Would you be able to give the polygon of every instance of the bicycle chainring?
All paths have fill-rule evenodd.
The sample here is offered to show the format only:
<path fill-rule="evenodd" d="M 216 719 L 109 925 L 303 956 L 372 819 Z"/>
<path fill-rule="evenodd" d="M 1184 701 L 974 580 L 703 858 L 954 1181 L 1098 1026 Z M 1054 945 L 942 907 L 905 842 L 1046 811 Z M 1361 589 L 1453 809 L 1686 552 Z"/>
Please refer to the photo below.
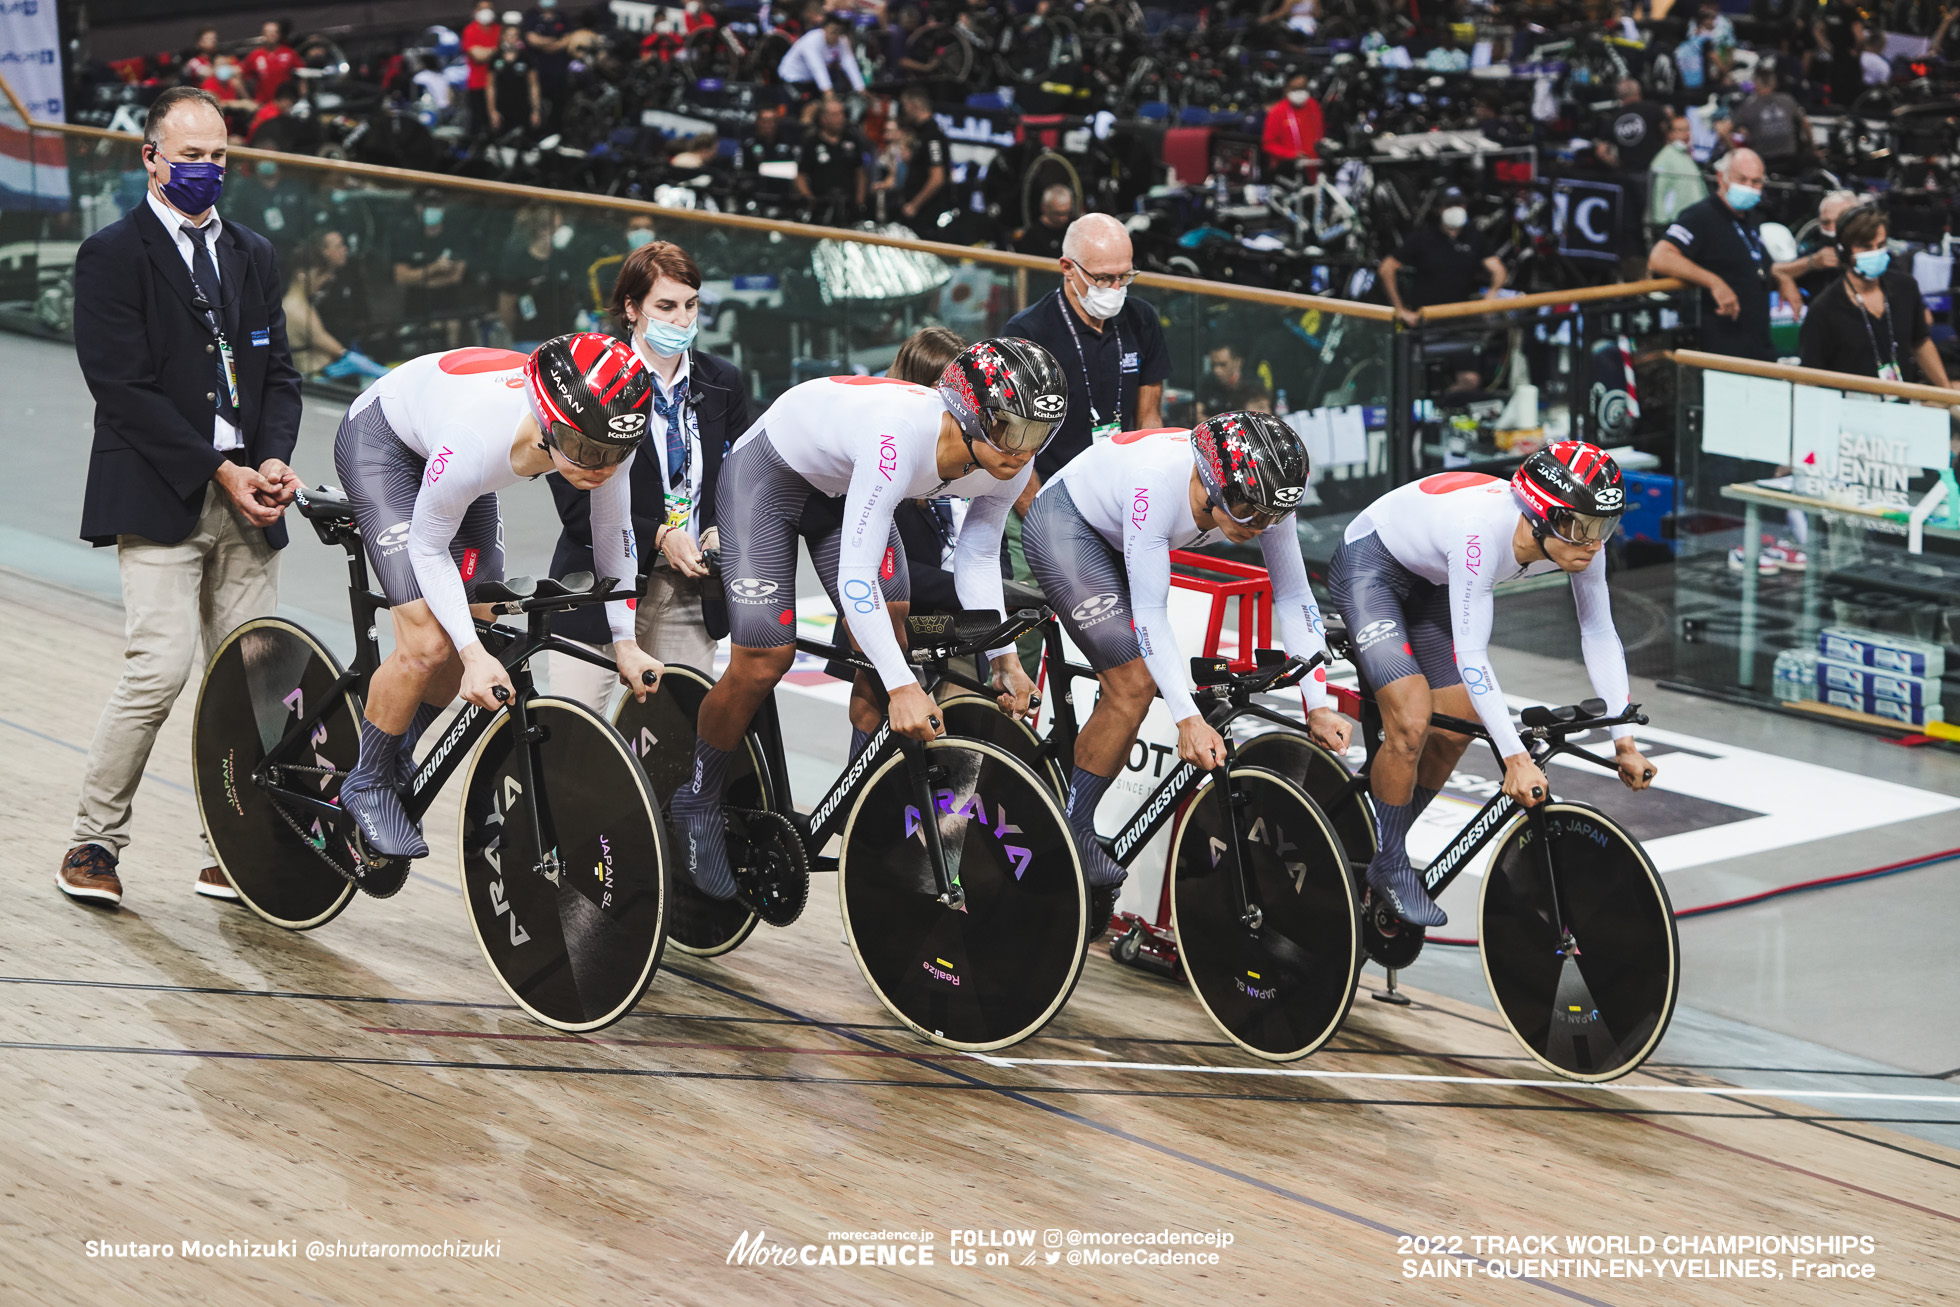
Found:
<path fill-rule="evenodd" d="M 809 863 L 807 849 L 795 825 L 784 816 L 771 811 L 728 806 L 723 809 L 726 815 L 728 855 L 737 885 L 736 899 L 770 926 L 785 927 L 797 920 L 807 904 L 809 889 Z"/>
<path fill-rule="evenodd" d="M 1363 900 L 1362 941 L 1364 950 L 1369 958 L 1385 968 L 1399 970 L 1412 964 L 1422 950 L 1426 937 L 1425 928 L 1406 923 L 1396 915 L 1385 899 L 1376 898 L 1371 890 Z"/>

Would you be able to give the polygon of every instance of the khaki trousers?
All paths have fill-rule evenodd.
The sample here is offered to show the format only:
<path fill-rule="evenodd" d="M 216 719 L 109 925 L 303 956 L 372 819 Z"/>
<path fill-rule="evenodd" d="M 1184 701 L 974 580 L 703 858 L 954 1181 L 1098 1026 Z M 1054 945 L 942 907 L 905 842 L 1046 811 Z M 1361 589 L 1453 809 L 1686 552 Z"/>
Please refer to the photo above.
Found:
<path fill-rule="evenodd" d="M 667 568 L 657 568 L 650 574 L 646 592 L 636 606 L 636 640 L 641 647 L 664 663 L 684 664 L 713 677 L 716 642 L 707 632 L 700 608 L 700 582 L 694 579 L 680 577 Z M 548 663 L 550 693 L 584 704 L 609 720 L 614 692 L 624 693 L 615 670 L 597 667 L 561 654 L 551 654 Z"/>
<path fill-rule="evenodd" d="M 159 730 L 189 678 L 230 631 L 249 619 L 272 614 L 277 606 L 278 553 L 266 543 L 263 531 L 245 523 L 216 484 L 211 482 L 194 532 L 178 544 L 162 545 L 138 536 L 119 536 L 117 550 L 126 620 L 125 662 L 119 682 L 101 716 L 89 752 L 73 833 L 73 843 L 96 843 L 118 856 L 127 844 L 133 800 Z M 203 866 L 215 863 L 206 844 Z"/>

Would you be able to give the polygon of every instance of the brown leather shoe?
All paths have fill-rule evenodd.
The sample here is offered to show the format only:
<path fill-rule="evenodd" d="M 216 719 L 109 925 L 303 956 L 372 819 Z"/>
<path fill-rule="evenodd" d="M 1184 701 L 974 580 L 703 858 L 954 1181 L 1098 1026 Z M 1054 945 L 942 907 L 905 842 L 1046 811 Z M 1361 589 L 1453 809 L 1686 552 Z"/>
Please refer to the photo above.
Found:
<path fill-rule="evenodd" d="M 122 896 L 122 888 L 116 872 L 117 859 L 99 844 L 85 843 L 70 849 L 56 873 L 56 886 L 69 897 L 85 902 L 118 905 Z"/>
<path fill-rule="evenodd" d="M 224 901 L 237 902 L 240 897 L 220 867 L 214 865 L 203 868 L 195 885 L 195 892 L 200 895 Z"/>

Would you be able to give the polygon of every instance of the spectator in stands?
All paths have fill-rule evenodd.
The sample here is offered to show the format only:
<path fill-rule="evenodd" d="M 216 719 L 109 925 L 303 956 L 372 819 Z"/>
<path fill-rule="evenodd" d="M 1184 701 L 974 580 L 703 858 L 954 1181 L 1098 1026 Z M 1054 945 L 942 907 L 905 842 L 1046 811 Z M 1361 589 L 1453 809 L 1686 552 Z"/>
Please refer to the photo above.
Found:
<path fill-rule="evenodd" d="M 543 117 L 554 129 L 561 119 L 569 82 L 573 25 L 558 8 L 558 0 L 536 0 L 536 5 L 522 17 L 523 36 L 535 68 L 543 99 Z"/>
<path fill-rule="evenodd" d="M 334 337 L 317 309 L 329 286 L 347 262 L 347 247 L 339 232 L 327 231 L 320 239 L 301 246 L 294 261 L 292 277 L 283 302 L 288 340 L 296 367 L 303 376 L 324 376 L 331 379 L 357 378 L 362 388 L 389 370 Z"/>
<path fill-rule="evenodd" d="M 459 241 L 449 229 L 441 192 L 426 188 L 417 195 L 415 216 L 396 245 L 393 273 L 396 286 L 404 288 L 406 316 L 424 323 L 435 342 L 432 349 L 455 348 L 463 344 L 463 284 L 469 270 Z"/>
<path fill-rule="evenodd" d="M 636 212 L 627 215 L 620 236 L 620 244 L 610 251 L 602 254 L 589 265 L 586 275 L 587 306 L 597 315 L 608 310 L 613 289 L 625 260 L 632 252 L 654 242 L 655 227 L 652 215 Z"/>
<path fill-rule="evenodd" d="M 1802 366 L 1894 381 L 1920 381 L 1942 387 L 1952 386 L 1930 332 L 1932 317 L 1908 268 L 1895 265 L 1888 251 L 1889 230 L 1885 212 L 1869 201 L 1845 211 L 1837 221 L 1837 242 L 1845 264 L 1842 274 L 1813 300 L 1801 330 L 1800 353 Z"/>
<path fill-rule="evenodd" d="M 839 71 L 854 92 L 862 93 L 866 88 L 856 59 L 849 20 L 841 14 L 834 13 L 825 17 L 822 24 L 799 37 L 780 61 L 777 71 L 780 81 L 806 98 L 833 92 L 835 79 L 832 69 Z"/>
<path fill-rule="evenodd" d="M 453 100 L 453 90 L 438 60 L 433 57 L 412 56 L 410 62 L 413 69 L 411 84 L 415 89 L 419 106 L 435 115 L 439 119 L 446 119 Z"/>
<path fill-rule="evenodd" d="M 476 137 L 487 135 L 489 128 L 488 89 L 492 63 L 496 59 L 501 36 L 497 12 L 487 0 L 483 0 L 477 6 L 469 23 L 461 34 L 461 45 L 467 63 L 466 96 L 470 133 Z"/>
<path fill-rule="evenodd" d="M 1494 297 L 1508 279 L 1504 264 L 1491 252 L 1480 231 L 1469 222 L 1465 192 L 1452 185 L 1439 196 L 1435 220 L 1417 229 L 1390 257 L 1381 261 L 1378 276 L 1401 322 L 1412 327 L 1419 323 L 1418 311 L 1425 306 Z M 1398 279 L 1402 269 L 1410 270 L 1410 293 L 1405 293 Z"/>
<path fill-rule="evenodd" d="M 1757 234 L 1758 219 L 1754 210 L 1762 195 L 1764 169 L 1760 157 L 1744 146 L 1723 157 L 1717 166 L 1720 191 L 1682 211 L 1666 229 L 1649 254 L 1649 269 L 1654 276 L 1678 278 L 1703 288 L 1699 347 L 1705 351 L 1774 362 L 1777 357 L 1770 338 L 1770 298 L 1780 288 L 1795 314 L 1802 311 L 1791 273 L 1796 265 L 1775 265 Z"/>
<path fill-rule="evenodd" d="M 1276 0 L 1275 4 L 1255 20 L 1260 24 L 1274 24 L 1279 25 L 1303 38 L 1311 38 L 1318 30 L 1318 5 L 1315 0 Z"/>
<path fill-rule="evenodd" d="M 923 76 L 931 70 L 931 63 L 913 58 L 910 51 L 911 37 L 925 22 L 918 4 L 906 4 L 898 10 L 894 21 L 887 31 L 887 68 L 906 79 Z"/>
<path fill-rule="evenodd" d="M 509 21 L 511 15 L 506 14 L 497 54 L 491 62 L 490 78 L 486 88 L 486 107 L 490 131 L 494 134 L 503 132 L 507 126 L 527 125 L 533 130 L 540 129 L 542 121 L 542 82 L 534 57 L 518 25 Z"/>
<path fill-rule="evenodd" d="M 1647 237 L 1651 243 L 1686 208 L 1707 198 L 1708 187 L 1690 151 L 1691 124 L 1684 114 L 1671 116 L 1667 121 L 1665 145 L 1654 158 L 1649 173 L 1646 213 L 1649 226 Z"/>
<path fill-rule="evenodd" d="M 1862 82 L 1861 53 L 1864 37 L 1864 21 L 1855 0 L 1830 0 L 1818 10 L 1816 37 L 1819 47 L 1829 52 L 1828 80 L 1830 105 L 1840 109 L 1848 108 L 1858 95 Z"/>
<path fill-rule="evenodd" d="M 1059 259 L 1066 230 L 1075 217 L 1075 195 L 1071 186 L 1057 182 L 1043 191 L 1036 221 L 1018 233 L 1013 242 L 1013 248 L 1020 253 Z"/>
<path fill-rule="evenodd" d="M 1698 14 L 1690 18 L 1687 36 L 1672 52 L 1680 89 L 1692 99 L 1699 98 L 1701 92 L 1719 87 L 1722 80 L 1722 68 L 1715 44 L 1713 15 Z"/>
<path fill-rule="evenodd" d="M 1863 84 L 1868 87 L 1883 86 L 1891 80 L 1891 65 L 1884 53 L 1886 42 L 1885 34 L 1873 26 L 1866 33 L 1860 60 Z"/>
<path fill-rule="evenodd" d="M 1732 120 L 1736 140 L 1747 145 L 1763 158 L 1766 169 L 1772 173 L 1790 175 L 1802 170 L 1809 152 L 1810 124 L 1800 104 L 1791 96 L 1779 90 L 1776 63 L 1765 60 L 1758 63 L 1754 73 L 1754 92 L 1733 111 Z"/>
<path fill-rule="evenodd" d="M 1036 472 L 1019 508 L 1025 513 L 1039 484 L 1096 440 L 1121 432 L 1162 426 L 1162 390 L 1170 372 L 1170 360 L 1161 322 L 1153 306 L 1127 291 L 1136 274 L 1131 238 L 1121 222 L 1107 214 L 1091 213 L 1076 220 L 1067 230 L 1060 259 L 1063 285 L 1010 319 L 1001 334 L 1034 340 L 1054 354 L 1070 384 L 1069 406 L 1064 422 L 1036 460 Z"/>
<path fill-rule="evenodd" d="M 241 69 L 233 56 L 220 53 L 213 58 L 213 73 L 202 82 L 200 88 L 217 99 L 233 137 L 242 139 L 242 130 L 258 107 L 248 95 Z"/>
<path fill-rule="evenodd" d="M 1274 393 L 1257 376 L 1243 379 L 1229 394 L 1225 411 L 1251 411 L 1273 414 L 1275 401 Z"/>
<path fill-rule="evenodd" d="M 206 26 L 198 29 L 195 37 L 194 46 L 183 54 L 179 71 L 181 84 L 201 87 L 205 80 L 213 76 L 219 43 L 218 30 L 214 27 Z"/>
<path fill-rule="evenodd" d="M 498 315 L 515 348 L 529 352 L 545 340 L 571 330 L 579 302 L 580 283 L 587 266 L 571 249 L 575 232 L 555 206 L 536 205 L 520 212 L 499 264 L 498 287 Z"/>
<path fill-rule="evenodd" d="M 806 140 L 799 154 L 796 191 L 811 207 L 816 221 L 842 226 L 857 221 L 867 202 L 868 182 L 861 141 L 848 127 L 844 105 L 834 97 L 826 97 L 816 115 L 816 131 Z"/>
<path fill-rule="evenodd" d="M 1227 340 L 1216 345 L 1207 354 L 1207 370 L 1200 378 L 1196 389 L 1194 422 L 1202 421 L 1217 413 L 1232 411 L 1232 399 L 1245 380 L 1245 352 L 1240 344 Z"/>
<path fill-rule="evenodd" d="M 1310 95 L 1306 73 L 1296 71 L 1287 79 L 1284 95 L 1267 109 L 1262 136 L 1262 149 L 1268 163 L 1274 170 L 1296 174 L 1310 174 L 1317 165 L 1319 143 L 1324 134 L 1322 106 Z"/>
<path fill-rule="evenodd" d="M 944 221 L 953 211 L 954 192 L 951 183 L 951 147 L 934 116 L 929 95 L 923 87 L 913 86 L 900 93 L 900 115 L 911 139 L 901 191 L 902 200 L 897 217 L 923 238 L 944 238 Z"/>
<path fill-rule="evenodd" d="M 1860 198 L 1853 192 L 1841 189 L 1827 193 L 1819 203 L 1817 214 L 1817 224 L 1803 236 L 1800 245 L 1807 266 L 1796 274 L 1797 284 L 1805 296 L 1807 306 L 1831 283 L 1838 278 L 1840 266 L 1837 248 L 1837 220 L 1848 210 L 1858 204 Z"/>
<path fill-rule="evenodd" d="M 265 159 L 241 166 L 239 178 L 227 189 L 225 210 L 267 237 L 283 260 L 303 238 L 310 219 L 311 193 L 303 182 L 283 175 L 276 160 Z"/>
<path fill-rule="evenodd" d="M 272 100 L 276 92 L 291 79 L 300 62 L 297 54 L 287 40 L 287 23 L 282 20 L 268 20 L 263 23 L 257 46 L 243 57 L 243 70 L 249 82 L 252 98 L 262 104 Z"/>
<path fill-rule="evenodd" d="M 299 96 L 299 90 L 296 80 L 288 79 L 276 89 L 271 100 L 262 104 L 251 120 L 246 135 L 247 143 L 255 148 L 292 152 L 299 143 L 300 122 L 291 115 Z"/>
<path fill-rule="evenodd" d="M 315 310 L 327 331 L 350 348 L 359 349 L 371 331 L 370 302 L 363 266 L 352 243 L 338 230 L 328 229 L 316 233 L 310 240 L 318 249 L 320 261 L 333 270 L 333 277 L 322 286 L 314 301 Z"/>
<path fill-rule="evenodd" d="M 793 182 L 788 178 L 767 175 L 783 171 L 780 165 L 787 164 L 794 170 L 799 158 L 798 148 L 781 138 L 781 112 L 766 108 L 758 112 L 754 135 L 741 143 L 737 157 L 737 171 L 754 178 L 756 194 L 767 196 L 785 196 L 793 190 Z M 764 165 L 770 165 L 766 174 Z"/>
<path fill-rule="evenodd" d="M 1644 98 L 1640 82 L 1628 77 L 1617 85 L 1618 106 L 1609 117 L 1607 141 L 1616 153 L 1622 173 L 1631 178 L 1640 179 L 1648 173 L 1665 143 L 1668 116 L 1663 106 Z"/>

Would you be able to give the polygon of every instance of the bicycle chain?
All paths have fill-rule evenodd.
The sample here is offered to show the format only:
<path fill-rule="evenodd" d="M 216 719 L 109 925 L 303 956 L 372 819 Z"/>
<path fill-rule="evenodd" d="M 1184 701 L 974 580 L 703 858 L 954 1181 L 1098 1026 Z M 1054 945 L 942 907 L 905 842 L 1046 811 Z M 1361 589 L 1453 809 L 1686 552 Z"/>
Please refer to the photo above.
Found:
<path fill-rule="evenodd" d="M 326 844 L 316 845 L 312 837 L 280 803 L 269 799 L 270 805 L 309 849 L 344 879 L 372 897 L 385 899 L 393 896 L 405 886 L 407 875 L 405 862 L 391 886 L 385 879 L 364 873 L 363 867 L 346 868 L 327 851 Z M 308 774 L 322 774 L 344 777 L 347 773 L 333 769 L 292 765 L 287 769 Z M 389 866 L 404 860 L 390 860 Z"/>

